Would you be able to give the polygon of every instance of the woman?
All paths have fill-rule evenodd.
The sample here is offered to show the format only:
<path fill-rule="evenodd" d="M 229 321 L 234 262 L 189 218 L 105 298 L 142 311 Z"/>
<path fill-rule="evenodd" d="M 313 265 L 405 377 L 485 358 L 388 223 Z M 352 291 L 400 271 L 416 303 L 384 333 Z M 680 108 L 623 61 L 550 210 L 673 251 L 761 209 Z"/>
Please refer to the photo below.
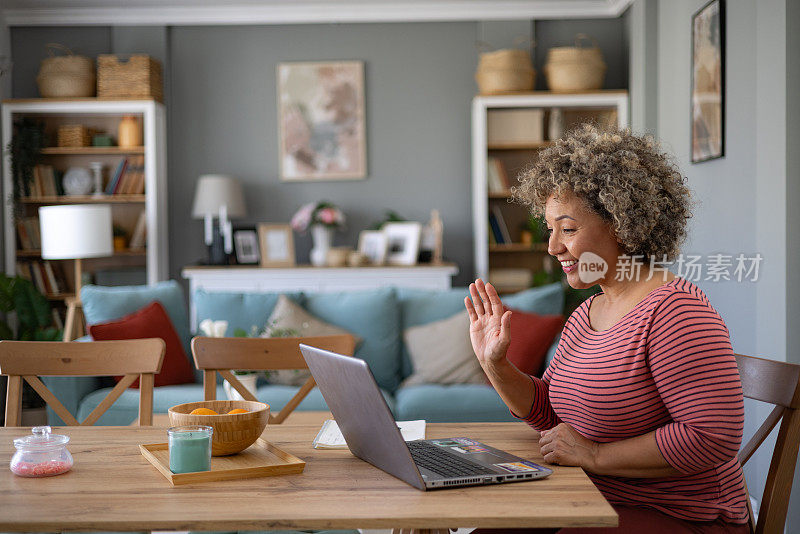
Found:
<path fill-rule="evenodd" d="M 571 287 L 578 289 L 599 284 L 602 291 L 587 300 L 568 318 L 554 359 L 540 380 L 522 373 L 506 359 L 511 311 L 505 311 L 495 289 L 479 279 L 470 286 L 471 299 L 465 299 L 473 348 L 482 368 L 512 413 L 542 433 L 539 441 L 545 462 L 582 467 L 621 516 L 618 529 L 586 529 L 590 532 L 748 532 L 743 474 L 736 456 L 741 441 L 743 422 L 742 390 L 727 328 L 701 289 L 663 269 L 663 262 L 675 260 L 685 235 L 690 211 L 689 192 L 679 171 L 650 139 L 623 132 L 605 133 L 586 125 L 542 152 L 514 192 L 515 198 L 529 205 L 534 214 L 544 214 L 549 234 L 548 252 L 559 260 Z"/>

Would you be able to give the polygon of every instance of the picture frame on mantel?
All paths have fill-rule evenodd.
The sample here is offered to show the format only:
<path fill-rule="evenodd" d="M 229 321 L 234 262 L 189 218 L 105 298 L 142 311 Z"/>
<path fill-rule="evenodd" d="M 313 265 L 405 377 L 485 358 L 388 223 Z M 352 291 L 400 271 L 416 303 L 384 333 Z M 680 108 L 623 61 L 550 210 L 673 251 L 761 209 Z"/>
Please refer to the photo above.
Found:
<path fill-rule="evenodd" d="M 260 223 L 258 226 L 258 232 L 260 248 L 260 267 L 291 267 L 295 266 L 295 255 L 294 240 L 291 226 L 287 224 Z"/>
<path fill-rule="evenodd" d="M 377 230 L 364 230 L 359 233 L 358 251 L 366 257 L 372 265 L 379 266 L 385 264 L 388 246 L 387 236 L 383 231 Z"/>
<path fill-rule="evenodd" d="M 280 176 L 283 181 L 361 180 L 367 177 L 364 81 L 364 63 L 360 61 L 327 61 L 323 62 L 282 62 L 277 65 L 279 126 L 279 148 Z"/>
<path fill-rule="evenodd" d="M 711 0 L 692 16 L 692 59 L 691 82 L 691 162 L 696 163 L 724 157 L 725 120 L 725 0 Z"/>
<path fill-rule="evenodd" d="M 386 234 L 387 244 L 387 253 L 386 260 L 389 265 L 415 265 L 419 254 L 422 225 L 418 222 L 395 222 L 393 223 L 387 223 L 382 227 L 382 231 Z"/>
<path fill-rule="evenodd" d="M 233 232 L 234 250 L 237 264 L 243 265 L 258 264 L 260 260 L 259 242 L 257 233 L 255 228 L 238 229 Z"/>

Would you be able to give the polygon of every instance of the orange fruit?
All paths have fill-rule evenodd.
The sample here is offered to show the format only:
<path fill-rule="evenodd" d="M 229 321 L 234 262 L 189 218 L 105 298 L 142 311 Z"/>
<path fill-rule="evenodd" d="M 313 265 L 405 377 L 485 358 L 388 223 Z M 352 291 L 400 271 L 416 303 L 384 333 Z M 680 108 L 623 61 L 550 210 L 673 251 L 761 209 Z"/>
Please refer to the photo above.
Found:
<path fill-rule="evenodd" d="M 248 413 L 248 410 L 237 408 L 238 409 L 233 409 L 228 412 L 228 414 L 237 414 Z"/>
<path fill-rule="evenodd" d="M 191 414 L 189 415 L 220 415 L 216 411 L 206 408 L 197 408 L 189 413 Z"/>

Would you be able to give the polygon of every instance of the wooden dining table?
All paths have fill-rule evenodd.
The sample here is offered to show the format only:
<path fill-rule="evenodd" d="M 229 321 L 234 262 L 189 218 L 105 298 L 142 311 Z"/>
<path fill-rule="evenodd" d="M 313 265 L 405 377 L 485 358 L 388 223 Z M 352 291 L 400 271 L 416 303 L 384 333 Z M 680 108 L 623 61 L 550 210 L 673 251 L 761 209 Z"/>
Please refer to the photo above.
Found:
<path fill-rule="evenodd" d="M 45 478 L 24 478 L 16 476 L 7 468 L 14 450 L 13 439 L 30 433 L 30 428 L 14 427 L 0 428 L 0 459 L 7 465 L 0 473 L 0 531 L 109 530 L 225 530 L 389 528 L 422 530 L 464 527 L 585 527 L 617 525 L 617 514 L 579 467 L 550 466 L 554 474 L 543 480 L 423 492 L 353 456 L 349 450 L 322 450 L 311 447 L 320 424 L 296 424 L 268 425 L 262 437 L 283 450 L 307 462 L 303 473 L 257 478 L 206 482 L 174 486 L 141 454 L 139 444 L 166 442 L 165 427 L 53 427 L 53 433 L 68 435 L 75 466 L 66 474 Z M 438 423 L 426 425 L 426 438 L 468 437 L 542 464 L 536 432 L 522 423 Z"/>

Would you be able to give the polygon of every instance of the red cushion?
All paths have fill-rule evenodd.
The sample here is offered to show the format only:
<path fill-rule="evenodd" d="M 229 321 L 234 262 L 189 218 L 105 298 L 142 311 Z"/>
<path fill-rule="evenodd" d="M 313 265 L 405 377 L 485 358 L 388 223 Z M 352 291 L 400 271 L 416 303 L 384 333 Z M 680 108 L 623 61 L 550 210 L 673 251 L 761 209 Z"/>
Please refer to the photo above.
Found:
<path fill-rule="evenodd" d="M 508 360 L 524 373 L 538 376 L 542 369 L 547 353 L 555 338 L 562 330 L 565 318 L 560 315 L 544 315 L 512 309 L 512 315 L 510 329 L 511 340 L 507 354 Z"/>
<path fill-rule="evenodd" d="M 165 309 L 157 300 L 137 311 L 112 322 L 102 323 L 89 326 L 89 330 L 93 339 L 98 341 L 152 338 L 162 338 L 166 345 L 166 350 L 160 373 L 156 374 L 154 380 L 154 386 L 174 385 L 194 382 L 194 374 L 179 337 Z M 138 388 L 138 378 L 131 387 Z M 123 377 L 114 377 L 118 382 Z"/>

